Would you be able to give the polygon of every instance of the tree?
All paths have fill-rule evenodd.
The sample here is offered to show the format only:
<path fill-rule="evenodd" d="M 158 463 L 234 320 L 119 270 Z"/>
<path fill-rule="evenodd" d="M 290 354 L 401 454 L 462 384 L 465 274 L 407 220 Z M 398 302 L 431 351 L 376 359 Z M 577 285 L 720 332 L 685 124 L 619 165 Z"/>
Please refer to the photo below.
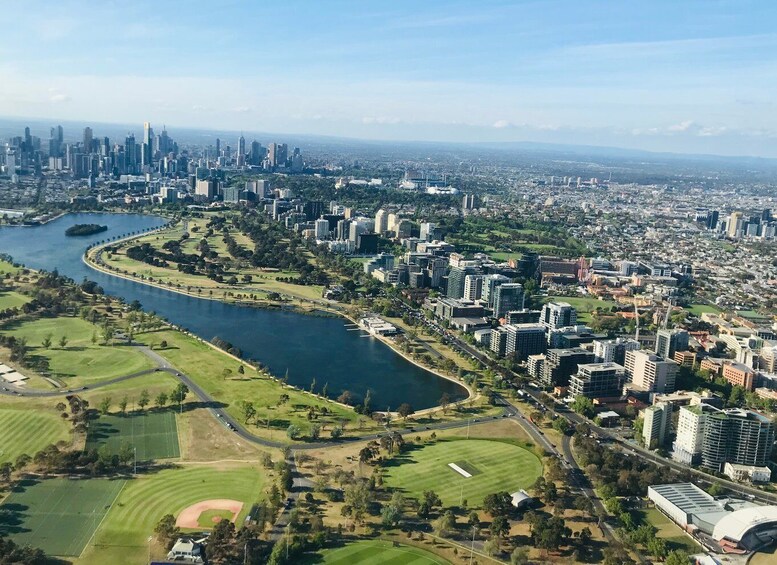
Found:
<path fill-rule="evenodd" d="M 60 338 L 59 342 L 59 346 L 61 349 L 65 349 L 65 346 L 66 348 L 68 342 L 68 338 L 64 335 Z"/>
<path fill-rule="evenodd" d="M 160 408 L 164 407 L 168 401 L 168 397 L 167 393 L 163 392 L 160 392 L 157 396 L 155 400 L 156 405 Z"/>
<path fill-rule="evenodd" d="M 256 415 L 257 411 L 252 401 L 241 400 L 238 405 L 244 420 L 246 424 Z"/>
<path fill-rule="evenodd" d="M 683 550 L 674 550 L 668 554 L 664 565 L 688 565 L 690 561 L 690 557 L 688 553 Z"/>
<path fill-rule="evenodd" d="M 311 381 L 309 391 L 312 395 L 315 392 L 316 382 L 315 376 Z"/>
<path fill-rule="evenodd" d="M 398 414 L 406 421 L 408 416 L 412 415 L 414 413 L 414 409 L 412 407 L 409 403 L 401 403 L 397 410 Z"/>
<path fill-rule="evenodd" d="M 106 345 L 111 342 L 113 338 L 115 333 L 114 328 L 110 324 L 106 323 L 102 328 L 102 332 L 103 344 Z"/>
<path fill-rule="evenodd" d="M 554 419 L 552 423 L 552 427 L 562 435 L 566 435 L 569 430 L 570 426 L 569 422 L 564 418 L 561 417 Z"/>
<path fill-rule="evenodd" d="M 8 483 L 10 482 L 13 470 L 13 464 L 9 462 L 5 462 L 0 465 L 0 478 L 3 482 Z"/>
<path fill-rule="evenodd" d="M 489 528 L 490 533 L 497 539 L 501 540 L 503 536 L 509 532 L 510 526 L 508 521 L 505 516 L 496 516 L 493 520 Z"/>
<path fill-rule="evenodd" d="M 318 424 L 313 424 L 310 429 L 310 436 L 311 440 L 316 441 L 319 439 L 321 431 L 321 426 Z"/>
<path fill-rule="evenodd" d="M 512 497 L 505 490 L 497 493 L 487 495 L 484 499 L 483 506 L 483 510 L 493 517 L 504 516 L 508 516 L 512 509 Z"/>
<path fill-rule="evenodd" d="M 587 418 L 592 418 L 596 413 L 596 411 L 593 402 L 590 398 L 585 397 L 579 394 L 572 403 L 571 405 L 570 405 L 573 411 L 586 417 Z"/>
<path fill-rule="evenodd" d="M 510 560 L 511 565 L 527 565 L 529 562 L 529 555 L 528 548 L 524 547 L 516 547 L 511 554 Z"/>
<path fill-rule="evenodd" d="M 41 345 L 44 349 L 48 349 L 51 347 L 52 343 L 52 334 L 48 333 L 44 338 L 41 343 Z"/>
<path fill-rule="evenodd" d="M 340 426 L 334 426 L 330 432 L 330 435 L 332 439 L 339 439 L 343 434 L 343 428 Z"/>
<path fill-rule="evenodd" d="M 118 407 L 119 405 L 119 409 L 122 414 L 125 414 L 128 404 L 128 400 L 127 396 L 124 396 L 120 401 Z"/>
<path fill-rule="evenodd" d="M 208 556 L 209 560 L 217 561 L 227 559 L 231 557 L 234 550 L 234 546 L 236 531 L 234 523 L 230 520 L 225 519 L 218 522 L 212 530 L 208 538 Z"/>
<path fill-rule="evenodd" d="M 154 528 L 154 532 L 156 535 L 158 540 L 162 543 L 169 549 L 180 535 L 180 530 L 176 525 L 176 521 L 174 515 L 168 514 L 161 518 Z"/>
<path fill-rule="evenodd" d="M 144 410 L 147 405 L 149 404 L 150 400 L 150 395 L 147 389 L 143 389 L 140 394 L 140 396 L 137 403 L 141 410 Z"/>
<path fill-rule="evenodd" d="M 444 414 L 447 414 L 447 411 L 450 404 L 450 397 L 448 393 L 443 393 L 443 394 L 439 401 L 439 404 L 442 409 Z"/>
<path fill-rule="evenodd" d="M 389 528 L 396 527 L 401 521 L 403 516 L 404 498 L 400 491 L 395 491 L 392 495 L 390 502 L 384 506 L 381 512 L 381 521 L 384 526 Z"/>
<path fill-rule="evenodd" d="M 290 424 L 287 429 L 286 433 L 288 438 L 292 440 L 297 440 L 301 436 L 302 432 L 299 426 L 294 424 Z"/>
<path fill-rule="evenodd" d="M 337 399 L 337 402 L 348 405 L 352 404 L 353 400 L 352 394 L 348 390 L 344 390 Z"/>
<path fill-rule="evenodd" d="M 110 396 L 105 396 L 101 401 L 99 405 L 100 412 L 103 414 L 107 414 L 110 410 L 112 399 Z"/>
<path fill-rule="evenodd" d="M 358 480 L 346 486 L 344 492 L 344 500 L 345 506 L 355 521 L 361 522 L 366 514 L 373 499 L 373 495 L 366 480 Z"/>
<path fill-rule="evenodd" d="M 187 386 L 182 383 L 178 383 L 169 396 L 169 399 L 173 402 L 177 403 L 180 407 L 188 394 L 189 390 Z"/>
<path fill-rule="evenodd" d="M 441 537 L 445 537 L 451 534 L 456 528 L 456 520 L 455 515 L 451 509 L 449 509 L 433 522 L 433 528 L 436 534 Z"/>

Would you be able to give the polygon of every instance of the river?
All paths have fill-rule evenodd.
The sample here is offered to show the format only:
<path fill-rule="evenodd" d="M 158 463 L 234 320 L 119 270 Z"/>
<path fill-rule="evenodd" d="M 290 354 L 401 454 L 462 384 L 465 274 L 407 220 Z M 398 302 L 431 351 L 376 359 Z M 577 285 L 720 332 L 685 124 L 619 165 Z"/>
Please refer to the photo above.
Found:
<path fill-rule="evenodd" d="M 445 392 L 454 400 L 466 397 L 466 390 L 456 383 L 439 377 L 409 362 L 377 339 L 363 336 L 363 332 L 349 330 L 344 319 L 304 315 L 300 313 L 226 304 L 218 301 L 195 298 L 104 274 L 88 267 L 82 260 L 83 252 L 89 244 L 132 232 L 160 226 L 166 221 L 156 216 L 125 214 L 83 213 L 67 215 L 39 227 L 0 227 L 0 252 L 10 254 L 14 260 L 32 268 L 58 271 L 78 282 L 86 278 L 96 281 L 107 293 L 124 298 L 128 302 L 138 300 L 146 311 L 153 311 L 175 324 L 186 328 L 207 341 L 217 336 L 240 348 L 245 358 L 259 360 L 278 376 L 288 375 L 289 383 L 306 389 L 315 377 L 318 391 L 327 382 L 329 395 L 335 398 L 345 389 L 360 398 L 370 389 L 374 409 L 395 409 L 401 402 L 409 402 L 416 410 L 435 406 Z M 63 232 L 76 223 L 91 223 L 109 226 L 108 231 L 89 236 L 66 237 Z"/>

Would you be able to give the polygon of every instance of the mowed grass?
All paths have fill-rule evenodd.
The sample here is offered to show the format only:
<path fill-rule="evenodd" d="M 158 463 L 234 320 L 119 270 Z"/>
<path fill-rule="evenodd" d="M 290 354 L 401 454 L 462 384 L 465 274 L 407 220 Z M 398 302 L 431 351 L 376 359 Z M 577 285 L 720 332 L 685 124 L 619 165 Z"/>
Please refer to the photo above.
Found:
<path fill-rule="evenodd" d="M 0 326 L 0 330 L 3 334 L 26 338 L 31 351 L 30 355 L 48 358 L 51 376 L 64 382 L 65 386 L 79 386 L 152 368 L 154 363 L 139 351 L 125 346 L 103 346 L 99 340 L 96 344 L 92 344 L 92 336 L 96 331 L 100 340 L 100 328 L 80 318 L 58 317 L 12 322 Z M 44 348 L 41 343 L 49 334 L 53 343 L 50 348 Z M 64 335 L 68 341 L 64 348 L 59 347 L 59 341 Z"/>
<path fill-rule="evenodd" d="M 256 465 L 237 463 L 226 463 L 168 468 L 129 480 L 96 534 L 94 542 L 76 563 L 80 565 L 103 565 L 107 563 L 145 563 L 148 550 L 147 538 L 153 534 L 154 527 L 164 515 L 169 514 L 176 516 L 185 508 L 193 504 L 210 499 L 232 499 L 244 502 L 243 509 L 237 518 L 237 524 L 241 524 L 252 505 L 263 497 L 267 471 Z"/>
<path fill-rule="evenodd" d="M 665 540 L 670 551 L 675 550 L 684 550 L 690 553 L 698 553 L 702 548 L 689 537 L 683 533 L 682 529 L 654 507 L 649 509 L 638 511 L 638 517 L 644 522 L 646 522 L 657 528 L 656 537 L 661 538 Z"/>
<path fill-rule="evenodd" d="M 0 441 L 0 463 L 7 462 L 12 462 L 21 454 L 33 455 L 48 445 L 69 440 L 71 427 L 68 421 L 63 420 L 58 413 L 54 411 L 53 406 L 50 412 L 40 410 L 0 408 L 0 428 L 2 435 L 2 441 Z"/>
<path fill-rule="evenodd" d="M 705 313 L 719 314 L 722 311 L 714 305 L 706 304 L 693 304 L 685 309 L 695 316 L 698 317 Z"/>
<path fill-rule="evenodd" d="M 486 495 L 502 491 L 512 492 L 531 486 L 542 472 L 542 465 L 538 457 L 528 450 L 505 442 L 485 440 L 465 440 L 461 439 L 434 443 L 415 448 L 407 453 L 392 459 L 385 465 L 387 485 L 405 492 L 409 496 L 419 499 L 424 491 L 431 490 L 439 495 L 444 506 L 459 505 L 463 498 L 471 508 L 479 507 Z M 454 463 L 465 469 L 477 471 L 468 479 L 447 465 Z"/>
<path fill-rule="evenodd" d="M 318 419 L 317 423 L 346 421 L 355 422 L 359 415 L 354 411 L 283 385 L 277 381 L 246 366 L 244 375 L 239 374 L 238 369 L 241 363 L 204 343 L 179 332 L 166 330 L 157 332 L 138 334 L 137 339 L 147 343 L 160 343 L 163 339 L 169 346 L 164 349 L 157 349 L 156 352 L 190 377 L 216 399 L 228 405 L 227 411 L 241 422 L 243 418 L 237 407 L 237 401 L 244 400 L 253 402 L 257 410 L 257 421 L 263 424 L 255 428 L 256 433 L 262 435 L 265 431 L 264 423 L 268 416 L 271 421 L 271 427 L 282 432 L 277 439 L 288 440 L 284 432 L 292 422 L 306 431 L 310 426 L 307 416 L 308 406 L 326 406 L 330 411 L 330 417 Z M 281 405 L 277 404 L 282 394 L 289 395 L 289 401 Z M 225 380 L 223 374 L 224 368 L 232 371 Z"/>
<path fill-rule="evenodd" d="M 126 415 L 107 414 L 101 415 L 97 421 L 90 422 L 87 436 L 86 449 L 100 449 L 104 444 L 111 454 L 118 454 L 126 444 L 136 450 L 137 461 L 180 457 L 180 453 L 175 412 L 171 409 L 127 413 Z"/>
<path fill-rule="evenodd" d="M 345 565 L 356 565 L 360 564 L 369 565 L 379 564 L 384 565 L 448 565 L 448 561 L 440 557 L 416 547 L 401 545 L 395 545 L 390 542 L 375 540 L 377 541 L 359 541 L 351 543 L 341 548 L 325 551 L 303 562 L 308 564 Z"/>
<path fill-rule="evenodd" d="M 223 510 L 215 509 L 213 510 L 209 510 L 202 512 L 198 518 L 197 522 L 200 527 L 209 529 L 214 527 L 219 522 L 222 520 L 233 520 L 234 516 L 234 513 L 228 510 Z"/>
<path fill-rule="evenodd" d="M 14 308 L 18 308 L 30 301 L 30 298 L 15 291 L 0 291 L 0 310 L 4 310 Z"/>
<path fill-rule="evenodd" d="M 41 480 L 24 480 L 16 486 L 0 508 L 0 532 L 8 535 L 19 544 L 40 548 L 49 555 L 62 556 L 79 556 L 125 484 L 125 480 L 95 479 L 74 480 L 59 478 Z"/>

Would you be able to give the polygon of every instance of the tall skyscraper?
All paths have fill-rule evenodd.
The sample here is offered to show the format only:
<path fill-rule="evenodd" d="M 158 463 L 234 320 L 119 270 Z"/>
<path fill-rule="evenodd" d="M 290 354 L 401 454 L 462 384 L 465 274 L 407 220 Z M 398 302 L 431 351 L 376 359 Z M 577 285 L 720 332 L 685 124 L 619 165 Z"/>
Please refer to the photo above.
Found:
<path fill-rule="evenodd" d="M 143 167 L 150 167 L 152 163 L 153 157 L 154 134 L 150 122 L 144 122 L 144 132 L 142 148 L 142 163 Z"/>
<path fill-rule="evenodd" d="M 92 151 L 93 133 L 91 127 L 85 127 L 83 134 L 83 142 L 84 152 L 91 153 Z"/>
<path fill-rule="evenodd" d="M 671 404 L 665 403 L 658 403 L 645 409 L 643 427 L 643 437 L 645 445 L 650 449 L 657 449 L 663 445 L 668 431 L 672 409 Z"/>
<path fill-rule="evenodd" d="M 238 140 L 238 156 L 245 156 L 246 154 L 246 141 L 242 134 L 241 135 Z"/>
<path fill-rule="evenodd" d="M 741 228 L 743 221 L 743 213 L 738 211 L 737 211 L 730 214 L 726 227 L 727 231 L 727 236 L 731 238 L 737 237 L 738 232 Z"/>
<path fill-rule="evenodd" d="M 381 209 L 376 213 L 375 222 L 375 232 L 382 235 L 386 233 L 388 229 L 388 214 L 385 210 Z"/>

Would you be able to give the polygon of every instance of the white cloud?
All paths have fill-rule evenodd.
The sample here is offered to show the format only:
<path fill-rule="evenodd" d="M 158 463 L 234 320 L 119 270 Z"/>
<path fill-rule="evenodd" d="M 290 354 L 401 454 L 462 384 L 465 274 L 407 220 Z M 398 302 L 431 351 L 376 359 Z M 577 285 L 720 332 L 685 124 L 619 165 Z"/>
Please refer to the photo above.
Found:
<path fill-rule="evenodd" d="M 60 103 L 69 101 L 72 99 L 67 94 L 61 93 L 55 93 L 57 94 L 52 94 L 49 99 L 52 103 Z"/>

